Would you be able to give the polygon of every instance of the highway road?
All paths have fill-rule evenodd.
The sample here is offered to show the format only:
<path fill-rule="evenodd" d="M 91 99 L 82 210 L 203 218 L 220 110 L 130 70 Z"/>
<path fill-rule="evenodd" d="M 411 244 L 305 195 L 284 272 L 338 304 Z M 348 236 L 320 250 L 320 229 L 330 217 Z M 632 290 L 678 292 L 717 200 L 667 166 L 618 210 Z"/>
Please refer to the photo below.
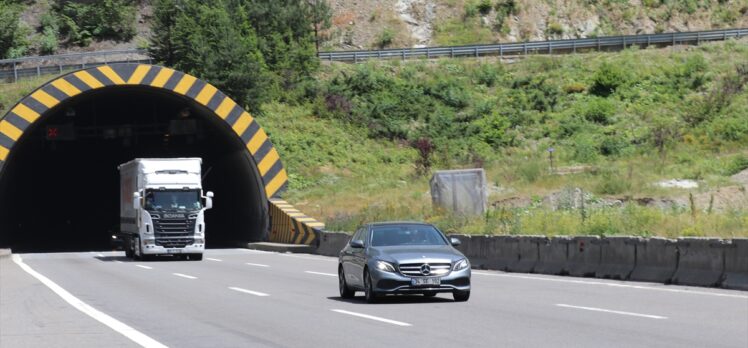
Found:
<path fill-rule="evenodd" d="M 360 295 L 352 301 L 338 298 L 335 258 L 301 254 L 283 254 L 240 249 L 208 250 L 202 262 L 161 260 L 148 262 L 127 260 L 121 252 L 23 254 L 0 258 L 0 347 L 135 347 L 139 345 L 161 347 L 437 347 L 558 346 L 562 347 L 637 346 L 679 347 L 748 347 L 748 292 L 644 283 L 473 270 L 473 294 L 467 303 L 455 303 L 447 293 L 430 299 L 419 296 L 397 296 L 376 304 L 366 304 Z"/>

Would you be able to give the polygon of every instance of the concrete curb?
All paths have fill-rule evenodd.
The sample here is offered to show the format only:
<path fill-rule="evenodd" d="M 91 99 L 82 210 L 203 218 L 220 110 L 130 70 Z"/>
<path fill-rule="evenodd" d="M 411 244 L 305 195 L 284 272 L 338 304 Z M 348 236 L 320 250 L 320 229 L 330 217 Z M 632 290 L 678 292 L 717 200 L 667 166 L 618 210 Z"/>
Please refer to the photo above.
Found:
<path fill-rule="evenodd" d="M 677 244 L 679 255 L 678 268 L 673 276 L 672 283 L 683 285 L 710 286 L 717 286 L 721 282 L 724 269 L 725 244 L 722 240 L 713 238 L 679 238 Z"/>
<path fill-rule="evenodd" d="M 518 260 L 510 263 L 507 267 L 507 271 L 525 273 L 532 273 L 539 261 L 539 246 L 546 243 L 548 239 L 543 236 L 522 236 L 524 237 L 517 237 Z"/>
<path fill-rule="evenodd" d="M 265 242 L 258 242 L 254 243 L 247 243 L 247 249 L 265 251 L 273 252 L 290 253 L 313 253 L 314 247 L 308 245 L 290 244 L 277 243 Z"/>
<path fill-rule="evenodd" d="M 676 241 L 664 238 L 654 237 L 656 238 L 642 239 L 637 242 L 636 249 L 636 259 L 634 269 L 630 276 L 630 280 L 641 281 L 666 283 L 670 282 L 678 266 L 678 250 L 676 245 Z"/>
<path fill-rule="evenodd" d="M 3 258 L 10 257 L 12 253 L 11 249 L 0 249 L 0 258 Z"/>
<path fill-rule="evenodd" d="M 634 268 L 636 263 L 636 250 L 638 238 L 624 237 L 607 237 L 600 240 L 601 254 L 600 262 L 595 273 L 595 277 L 602 278 L 624 280 L 628 280 Z"/>
<path fill-rule="evenodd" d="M 725 269 L 724 280 L 722 284 L 723 287 L 733 289 L 748 290 L 748 239 L 733 239 L 725 251 Z"/>
<path fill-rule="evenodd" d="M 342 232 L 324 232 L 320 233 L 319 240 L 319 246 L 312 252 L 319 255 L 330 256 L 338 256 L 340 252 L 346 245 L 349 241 L 351 239 L 352 235 Z"/>

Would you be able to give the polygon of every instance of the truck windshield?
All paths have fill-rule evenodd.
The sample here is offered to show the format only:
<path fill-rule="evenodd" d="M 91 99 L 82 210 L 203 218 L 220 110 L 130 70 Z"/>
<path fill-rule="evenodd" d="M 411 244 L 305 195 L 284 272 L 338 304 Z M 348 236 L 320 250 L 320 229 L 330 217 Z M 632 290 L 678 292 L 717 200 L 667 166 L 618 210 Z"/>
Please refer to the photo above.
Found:
<path fill-rule="evenodd" d="M 200 192 L 197 190 L 178 190 L 170 191 L 147 191 L 145 202 L 145 209 L 151 211 L 191 211 L 198 210 L 202 208 L 200 197 Z"/>

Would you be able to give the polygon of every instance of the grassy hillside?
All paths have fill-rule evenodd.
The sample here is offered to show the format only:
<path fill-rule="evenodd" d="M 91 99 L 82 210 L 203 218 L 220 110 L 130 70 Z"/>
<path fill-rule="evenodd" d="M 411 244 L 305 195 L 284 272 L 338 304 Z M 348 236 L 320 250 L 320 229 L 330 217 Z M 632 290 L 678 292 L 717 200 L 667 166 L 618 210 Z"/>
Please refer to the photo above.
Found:
<path fill-rule="evenodd" d="M 256 119 L 269 132 L 290 174 L 290 188 L 285 197 L 306 213 L 327 222 L 329 230 L 351 230 L 359 223 L 375 220 L 410 219 L 431 221 L 449 232 L 501 234 L 566 234 L 748 237 L 748 215 L 744 208 L 748 200 L 744 186 L 748 180 L 730 177 L 748 167 L 748 93 L 744 88 L 748 78 L 746 42 L 731 41 L 682 49 L 630 49 L 623 52 L 560 56 L 534 56 L 509 64 L 490 58 L 482 59 L 398 61 L 324 65 L 315 82 L 298 85 L 279 100 L 262 105 Z M 457 216 L 432 208 L 428 185 L 429 173 L 435 169 L 484 167 L 490 184 L 489 213 L 475 217 Z M 47 79 L 0 85 L 0 112 L 4 113 L 17 100 Z M 670 179 L 694 179 L 700 184 L 698 189 L 661 188 L 654 183 Z M 547 148 L 554 147 L 554 167 L 550 169 Z"/>

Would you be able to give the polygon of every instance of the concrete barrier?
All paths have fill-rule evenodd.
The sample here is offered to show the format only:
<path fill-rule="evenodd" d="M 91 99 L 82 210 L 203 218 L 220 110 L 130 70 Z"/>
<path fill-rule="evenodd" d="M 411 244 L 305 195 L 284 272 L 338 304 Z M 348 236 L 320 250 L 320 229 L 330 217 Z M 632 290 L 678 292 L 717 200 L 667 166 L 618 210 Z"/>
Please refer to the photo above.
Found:
<path fill-rule="evenodd" d="M 635 267 L 629 278 L 631 280 L 652 282 L 669 283 L 671 280 L 677 268 L 678 262 L 678 249 L 675 240 L 656 237 L 655 238 L 643 239 L 638 241 L 636 247 L 636 252 Z"/>
<path fill-rule="evenodd" d="M 0 258 L 10 257 L 12 253 L 11 250 L 12 249 L 0 249 Z"/>
<path fill-rule="evenodd" d="M 601 251 L 600 238 L 596 236 L 583 236 L 579 237 L 574 237 L 569 245 L 568 252 L 567 266 L 569 275 L 581 277 L 594 277 L 600 262 Z"/>
<path fill-rule="evenodd" d="M 518 260 L 511 262 L 507 265 L 507 271 L 513 272 L 530 273 L 534 271 L 535 267 L 539 260 L 539 244 L 546 244 L 548 238 L 541 236 L 523 236 L 517 238 L 517 242 Z"/>
<path fill-rule="evenodd" d="M 678 238 L 677 243 L 679 254 L 678 266 L 672 280 L 673 284 L 704 286 L 716 286 L 721 282 L 721 278 L 724 272 L 725 244 L 722 240 L 711 238 Z"/>
<path fill-rule="evenodd" d="M 338 256 L 340 251 L 345 247 L 351 237 L 349 234 L 341 232 L 324 232 L 324 231 L 320 233 L 320 241 L 319 245 L 314 252 L 316 254 L 328 256 Z"/>
<path fill-rule="evenodd" d="M 595 277 L 612 279 L 627 280 L 634 269 L 636 260 L 636 245 L 639 238 L 625 237 L 605 237 L 600 242 L 601 253 L 599 266 L 595 272 Z"/>
<path fill-rule="evenodd" d="M 734 289 L 748 290 L 748 239 L 733 239 L 725 251 L 725 272 L 722 287 Z"/>
<path fill-rule="evenodd" d="M 572 240 L 567 237 L 554 237 L 549 239 L 548 239 L 543 243 L 538 243 L 538 261 L 533 269 L 535 273 L 559 275 L 568 274 L 567 263 L 568 253 L 568 249 Z"/>

